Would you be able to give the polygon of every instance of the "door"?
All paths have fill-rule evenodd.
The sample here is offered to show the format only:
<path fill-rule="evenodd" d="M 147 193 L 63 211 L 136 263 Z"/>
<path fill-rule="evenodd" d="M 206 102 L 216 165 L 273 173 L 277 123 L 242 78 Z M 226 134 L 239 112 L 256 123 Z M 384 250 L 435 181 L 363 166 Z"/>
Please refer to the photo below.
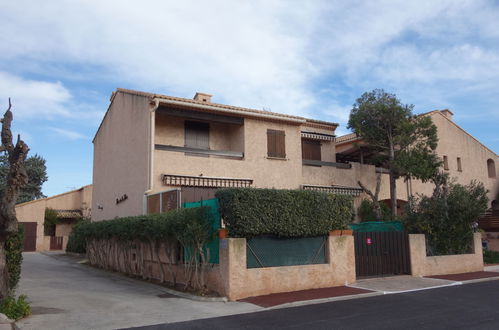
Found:
<path fill-rule="evenodd" d="M 63 237 L 61 236 L 51 236 L 50 239 L 50 250 L 62 250 L 63 241 Z"/>
<path fill-rule="evenodd" d="M 357 277 L 372 276 L 382 276 L 410 274 L 410 261 L 408 241 L 408 236 L 406 232 L 354 232 L 356 267 L 356 273 Z"/>
<path fill-rule="evenodd" d="M 37 234 L 36 236 L 37 228 L 37 222 L 20 222 L 21 226 L 22 224 L 24 229 L 24 234 L 23 251 L 25 252 L 29 252 L 36 251 L 36 242 Z"/>

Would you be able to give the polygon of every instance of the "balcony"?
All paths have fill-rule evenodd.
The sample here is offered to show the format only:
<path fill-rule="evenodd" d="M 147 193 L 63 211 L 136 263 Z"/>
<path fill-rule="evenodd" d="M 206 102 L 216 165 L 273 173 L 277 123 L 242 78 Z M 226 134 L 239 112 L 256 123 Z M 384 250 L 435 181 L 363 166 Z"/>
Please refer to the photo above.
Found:
<path fill-rule="evenodd" d="M 209 157 L 217 157 L 233 159 L 244 159 L 244 119 L 239 117 L 228 116 L 185 109 L 166 107 L 161 107 L 156 111 L 155 128 L 155 149 L 158 150 L 180 152 L 188 156 Z"/>

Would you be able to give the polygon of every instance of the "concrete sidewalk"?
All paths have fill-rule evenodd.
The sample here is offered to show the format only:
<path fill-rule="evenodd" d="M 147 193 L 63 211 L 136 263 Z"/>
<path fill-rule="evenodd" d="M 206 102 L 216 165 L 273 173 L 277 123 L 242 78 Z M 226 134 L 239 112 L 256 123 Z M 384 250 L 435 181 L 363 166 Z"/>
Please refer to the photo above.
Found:
<path fill-rule="evenodd" d="M 16 294 L 26 294 L 31 303 L 33 315 L 16 323 L 20 329 L 112 329 L 160 323 L 167 323 L 258 311 L 263 308 L 252 304 L 236 302 L 208 302 L 194 301 L 170 295 L 163 287 L 142 281 L 132 279 L 122 275 L 97 269 L 77 263 L 78 259 L 59 254 L 23 253 L 24 260 L 22 266 L 22 277 Z"/>

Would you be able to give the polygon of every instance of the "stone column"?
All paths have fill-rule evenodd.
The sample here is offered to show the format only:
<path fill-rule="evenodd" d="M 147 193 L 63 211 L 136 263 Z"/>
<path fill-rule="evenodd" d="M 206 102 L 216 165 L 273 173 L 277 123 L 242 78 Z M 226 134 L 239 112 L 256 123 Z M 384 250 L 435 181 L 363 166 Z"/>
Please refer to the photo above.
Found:
<path fill-rule="evenodd" d="M 240 294 L 239 291 L 245 287 L 246 277 L 245 275 L 247 267 L 246 256 L 246 238 L 226 238 L 220 240 L 220 257 L 219 261 L 221 286 L 224 288 L 225 294 L 229 300 L 237 300 Z"/>
<path fill-rule="evenodd" d="M 425 234 L 409 234 L 409 247 L 410 253 L 411 275 L 414 276 L 425 276 L 426 249 Z"/>

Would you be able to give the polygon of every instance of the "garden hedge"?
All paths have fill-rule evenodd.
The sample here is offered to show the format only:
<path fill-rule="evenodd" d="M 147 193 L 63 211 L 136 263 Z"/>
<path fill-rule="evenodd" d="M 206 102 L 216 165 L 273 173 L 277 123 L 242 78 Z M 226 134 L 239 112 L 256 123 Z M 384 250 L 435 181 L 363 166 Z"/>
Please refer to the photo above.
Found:
<path fill-rule="evenodd" d="M 188 245 L 192 242 L 201 240 L 210 241 L 215 235 L 208 213 L 210 208 L 206 207 L 196 207 L 198 208 L 179 209 L 165 213 L 150 215 L 143 215 L 131 217 L 124 217 L 111 220 L 95 222 L 83 222 L 75 226 L 69 238 L 67 251 L 82 253 L 86 251 L 86 242 L 90 239 L 116 239 L 120 241 L 130 241 L 139 240 L 150 242 L 151 240 L 162 241 L 168 240 L 173 238 Z"/>
<path fill-rule="evenodd" d="M 221 215 L 231 237 L 244 237 L 248 238 L 265 235 L 270 235 L 280 237 L 307 237 L 325 235 L 330 231 L 336 229 L 346 229 L 348 224 L 352 221 L 352 197 L 343 195 L 338 195 L 306 190 L 288 190 L 241 188 L 229 188 L 216 191 L 216 196 L 219 200 Z"/>
<path fill-rule="evenodd" d="M 21 224 L 19 224 L 17 232 L 8 238 L 5 244 L 6 259 L 6 263 L 8 270 L 9 276 L 8 287 L 10 292 L 14 291 L 20 279 L 21 270 L 21 266 L 23 258 L 22 254 L 24 247 L 24 226 Z"/>

